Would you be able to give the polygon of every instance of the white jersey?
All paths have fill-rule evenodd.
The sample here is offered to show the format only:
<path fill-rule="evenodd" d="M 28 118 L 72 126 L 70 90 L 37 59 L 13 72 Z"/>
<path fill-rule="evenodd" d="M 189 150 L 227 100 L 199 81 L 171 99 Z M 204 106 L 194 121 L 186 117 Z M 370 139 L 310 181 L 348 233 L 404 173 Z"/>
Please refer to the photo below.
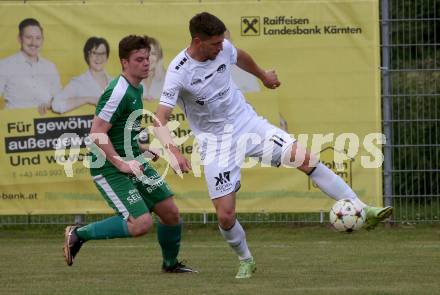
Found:
<path fill-rule="evenodd" d="M 237 62 L 237 50 L 228 40 L 224 40 L 223 45 L 223 49 L 214 60 L 209 60 L 204 62 L 200 62 L 193 59 L 187 54 L 186 49 L 182 51 L 173 59 L 168 68 L 162 93 L 159 104 L 173 108 L 177 103 L 185 113 L 191 128 L 195 135 L 202 133 L 210 133 L 216 135 L 222 135 L 225 124 L 231 124 L 235 127 L 235 132 L 245 126 L 250 119 L 257 116 L 254 110 L 246 101 L 242 93 L 235 84 L 231 77 L 231 66 Z"/>

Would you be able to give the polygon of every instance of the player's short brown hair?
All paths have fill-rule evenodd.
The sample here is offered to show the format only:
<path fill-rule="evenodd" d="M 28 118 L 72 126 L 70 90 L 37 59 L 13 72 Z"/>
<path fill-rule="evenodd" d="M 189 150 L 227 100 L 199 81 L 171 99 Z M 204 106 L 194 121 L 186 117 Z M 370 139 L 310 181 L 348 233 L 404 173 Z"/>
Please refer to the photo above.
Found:
<path fill-rule="evenodd" d="M 146 49 L 150 52 L 151 46 L 150 47 L 151 41 L 149 37 L 145 35 L 143 36 L 134 35 L 130 35 L 125 37 L 119 42 L 119 57 L 121 60 L 124 59 L 128 59 L 130 55 L 130 54 L 133 50 Z"/>
<path fill-rule="evenodd" d="M 189 28 L 192 38 L 198 37 L 200 38 L 204 38 L 221 35 L 226 31 L 226 27 L 224 23 L 217 17 L 207 12 L 203 12 L 198 14 L 191 18 L 189 24 Z"/>

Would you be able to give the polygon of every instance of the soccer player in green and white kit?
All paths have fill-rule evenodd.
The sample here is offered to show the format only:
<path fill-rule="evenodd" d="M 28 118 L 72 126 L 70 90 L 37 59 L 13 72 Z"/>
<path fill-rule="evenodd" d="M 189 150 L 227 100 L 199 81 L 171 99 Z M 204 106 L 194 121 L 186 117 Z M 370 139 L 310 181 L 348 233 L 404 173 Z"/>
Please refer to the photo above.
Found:
<path fill-rule="evenodd" d="M 91 168 L 91 174 L 98 189 L 104 198 L 117 214 L 112 217 L 80 227 L 76 226 L 68 226 L 65 231 L 64 257 L 70 267 L 84 242 L 91 240 L 118 238 L 135 237 L 146 234 L 153 224 L 150 212 L 154 212 L 160 219 L 157 230 L 158 239 L 162 250 L 163 260 L 162 268 L 164 272 L 182 273 L 194 271 L 177 260 L 181 237 L 181 222 L 178 209 L 172 198 L 173 194 L 168 186 L 148 163 L 142 163 L 136 159 L 142 155 L 136 138 L 140 131 L 140 121 L 143 107 L 142 100 L 143 87 L 140 82 L 148 76 L 150 47 L 150 38 L 146 36 L 139 36 L 131 35 L 122 39 L 119 44 L 119 56 L 122 67 L 122 74 L 115 79 L 111 81 L 98 102 L 90 134 L 96 145 L 101 151 L 92 155 L 93 164 L 102 155 L 106 156 L 104 166 L 97 168 Z M 130 121 L 134 114 L 134 121 Z"/>

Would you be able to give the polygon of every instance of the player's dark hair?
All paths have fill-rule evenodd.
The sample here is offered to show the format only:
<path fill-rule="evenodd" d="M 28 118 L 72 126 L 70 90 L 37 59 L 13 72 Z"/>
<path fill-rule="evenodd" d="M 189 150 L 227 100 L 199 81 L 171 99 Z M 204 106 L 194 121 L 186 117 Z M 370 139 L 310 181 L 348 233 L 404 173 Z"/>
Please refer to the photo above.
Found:
<path fill-rule="evenodd" d="M 151 42 L 149 37 L 145 35 L 144 36 L 131 35 L 124 37 L 119 43 L 119 57 L 121 60 L 124 59 L 128 59 L 130 55 L 130 54 L 133 50 L 146 49 L 150 52 L 150 44 Z"/>
<path fill-rule="evenodd" d="M 43 29 L 39 22 L 36 19 L 32 18 L 26 18 L 19 23 L 18 27 L 19 31 L 19 35 L 22 36 L 24 29 L 29 26 L 38 26 L 41 31 L 41 33 L 43 33 Z"/>
<path fill-rule="evenodd" d="M 226 31 L 226 27 L 224 23 L 217 17 L 207 12 L 204 12 L 197 14 L 190 20 L 189 24 L 189 28 L 192 38 L 198 37 L 203 38 L 221 35 Z"/>
<path fill-rule="evenodd" d="M 83 48 L 84 58 L 87 64 L 89 65 L 89 57 L 93 49 L 99 47 L 102 43 L 106 49 L 106 54 L 107 58 L 109 57 L 110 49 L 109 45 L 106 39 L 98 37 L 93 36 L 88 39 L 87 40 Z"/>

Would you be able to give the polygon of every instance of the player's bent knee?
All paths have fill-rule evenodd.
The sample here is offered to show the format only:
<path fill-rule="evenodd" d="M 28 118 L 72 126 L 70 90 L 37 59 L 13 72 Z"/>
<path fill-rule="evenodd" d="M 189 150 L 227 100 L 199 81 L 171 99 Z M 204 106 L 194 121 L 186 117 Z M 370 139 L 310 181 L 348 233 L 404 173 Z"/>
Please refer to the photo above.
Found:
<path fill-rule="evenodd" d="M 315 155 L 307 153 L 304 164 L 297 168 L 301 171 L 307 174 L 311 173 L 318 163 L 319 161 L 317 157 Z"/>
<path fill-rule="evenodd" d="M 154 208 L 154 212 L 158 215 L 159 218 L 161 223 L 166 225 L 170 225 L 172 226 L 178 224 L 180 221 L 180 216 L 179 211 L 176 205 L 171 201 L 167 201 L 166 203 L 162 203 Z"/>
<path fill-rule="evenodd" d="M 173 205 L 175 206 L 170 206 L 167 216 L 173 224 L 174 223 L 178 223 L 180 218 L 179 210 L 178 210 L 177 206 Z"/>
<path fill-rule="evenodd" d="M 282 159 L 281 161 L 283 165 L 300 169 L 301 171 L 303 167 L 304 167 L 308 165 L 310 155 L 305 148 L 298 143 L 294 142 L 283 152 Z"/>
<path fill-rule="evenodd" d="M 319 161 L 317 157 L 314 155 L 306 151 L 305 151 L 302 157 L 303 157 L 302 161 L 303 162 L 298 165 L 295 166 L 297 169 L 307 174 L 309 174 L 316 166 Z"/>
<path fill-rule="evenodd" d="M 168 225 L 175 225 L 179 223 L 180 221 L 180 215 L 178 210 L 173 210 L 171 211 L 166 213 L 159 217 L 161 222 L 162 223 Z"/>
<path fill-rule="evenodd" d="M 224 211 L 220 212 L 217 212 L 217 215 L 218 221 L 221 227 L 226 230 L 232 227 L 235 222 L 235 212 L 233 211 Z"/>

